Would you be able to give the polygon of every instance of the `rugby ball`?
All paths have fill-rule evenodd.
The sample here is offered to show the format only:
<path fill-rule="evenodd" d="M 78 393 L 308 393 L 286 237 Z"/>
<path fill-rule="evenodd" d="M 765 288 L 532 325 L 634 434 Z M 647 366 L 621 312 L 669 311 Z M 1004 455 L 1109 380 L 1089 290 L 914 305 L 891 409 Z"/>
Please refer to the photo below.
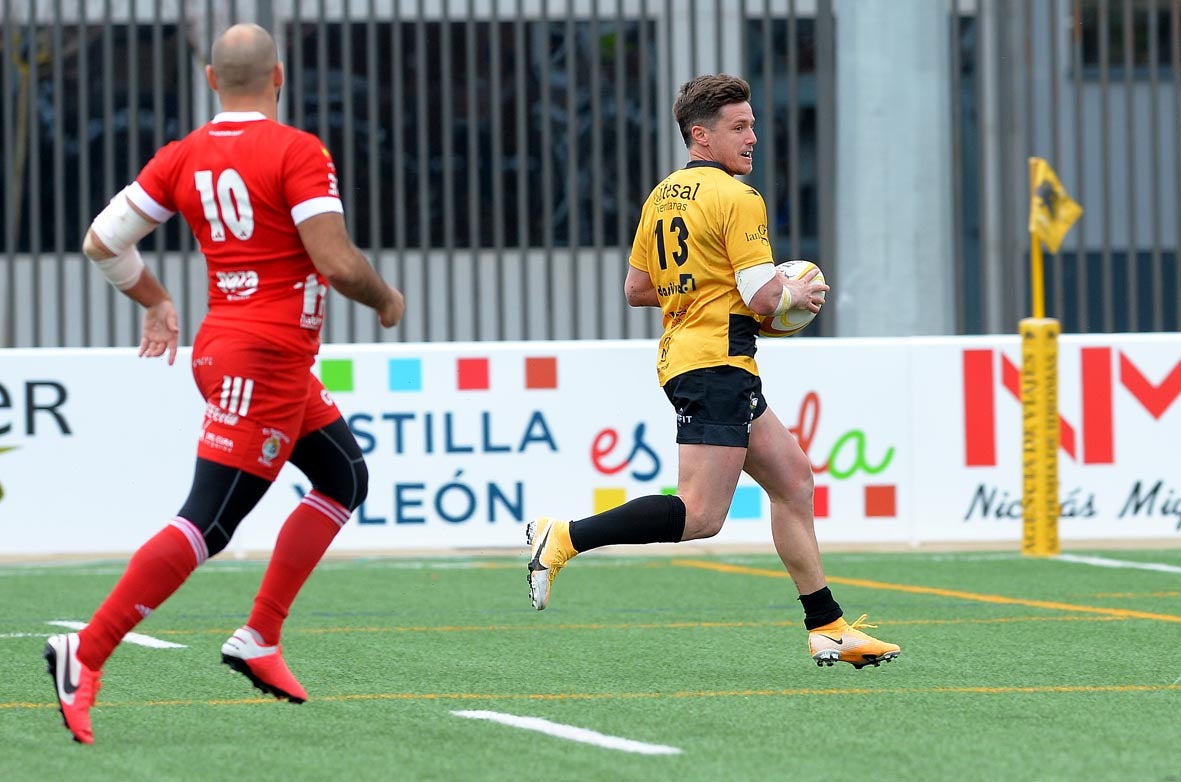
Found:
<path fill-rule="evenodd" d="M 781 315 L 763 317 L 760 322 L 759 335 L 763 337 L 777 338 L 795 336 L 812 322 L 816 314 L 809 310 L 793 308 Z M 808 260 L 790 260 L 776 266 L 776 271 L 790 278 L 800 279 L 813 269 L 818 269 L 817 265 Z M 814 278 L 816 282 L 824 283 L 823 271 Z M 819 297 L 825 298 L 822 292 Z"/>

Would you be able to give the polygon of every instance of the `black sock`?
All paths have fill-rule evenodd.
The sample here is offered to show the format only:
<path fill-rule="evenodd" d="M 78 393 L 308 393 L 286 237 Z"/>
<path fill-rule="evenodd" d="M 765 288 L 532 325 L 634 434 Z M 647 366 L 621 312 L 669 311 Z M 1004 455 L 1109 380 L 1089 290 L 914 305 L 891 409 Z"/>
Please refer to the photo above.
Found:
<path fill-rule="evenodd" d="M 844 614 L 834 599 L 827 586 L 808 595 L 800 595 L 799 599 L 803 605 L 805 613 L 805 627 L 809 630 L 815 629 L 838 619 Z"/>
<path fill-rule="evenodd" d="M 684 532 L 686 511 L 684 503 L 677 495 L 648 495 L 628 502 L 623 505 L 582 520 L 572 521 L 569 527 L 571 543 L 577 553 L 607 545 L 620 544 L 643 544 L 657 542 L 680 542 Z"/>

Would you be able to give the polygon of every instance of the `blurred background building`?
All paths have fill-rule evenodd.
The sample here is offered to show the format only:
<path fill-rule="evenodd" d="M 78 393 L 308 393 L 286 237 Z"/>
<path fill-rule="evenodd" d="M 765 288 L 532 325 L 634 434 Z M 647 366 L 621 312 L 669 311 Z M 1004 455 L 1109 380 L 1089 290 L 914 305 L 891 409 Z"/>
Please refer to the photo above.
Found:
<path fill-rule="evenodd" d="M 214 35 L 235 21 L 256 21 L 274 32 L 288 73 L 279 116 L 322 137 L 337 160 L 350 230 L 383 274 L 406 291 L 408 307 L 404 326 L 383 334 L 369 312 L 333 295 L 323 336 L 328 342 L 648 338 L 660 331 L 655 311 L 630 311 L 620 294 L 634 223 L 648 190 L 687 158 L 670 110 L 679 85 L 696 74 L 726 71 L 751 81 L 759 140 L 751 183 L 765 195 L 776 258 L 815 258 L 835 290 L 810 336 L 1007 333 L 1030 312 L 1027 157 L 1045 157 L 1086 212 L 1059 252 L 1046 258 L 1046 310 L 1068 333 L 1181 330 L 1178 258 L 1181 205 L 1181 0 L 96 0 L 0 0 L 0 347 L 138 345 L 139 314 L 78 253 L 86 226 L 111 196 L 128 183 L 157 147 L 197 127 L 217 112 L 202 73 Z M 187 227 L 176 218 L 140 245 L 145 257 L 174 293 L 183 316 L 182 341 L 190 343 L 205 306 L 204 268 Z"/>

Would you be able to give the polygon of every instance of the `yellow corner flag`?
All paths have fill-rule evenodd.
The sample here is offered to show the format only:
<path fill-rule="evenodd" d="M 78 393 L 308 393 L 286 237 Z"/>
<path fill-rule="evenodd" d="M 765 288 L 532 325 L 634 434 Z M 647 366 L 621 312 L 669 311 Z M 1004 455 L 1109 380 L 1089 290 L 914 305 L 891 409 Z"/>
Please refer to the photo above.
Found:
<path fill-rule="evenodd" d="M 1043 158 L 1031 157 L 1029 161 L 1030 179 L 1030 211 L 1028 228 L 1031 234 L 1045 244 L 1051 253 L 1057 253 L 1067 232 L 1083 213 L 1083 208 L 1068 195 L 1051 167 Z"/>

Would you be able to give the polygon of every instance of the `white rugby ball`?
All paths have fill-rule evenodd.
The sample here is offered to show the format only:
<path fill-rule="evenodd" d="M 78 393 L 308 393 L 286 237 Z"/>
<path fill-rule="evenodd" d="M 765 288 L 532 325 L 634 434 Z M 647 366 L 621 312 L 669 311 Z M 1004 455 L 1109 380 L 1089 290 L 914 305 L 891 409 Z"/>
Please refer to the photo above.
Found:
<path fill-rule="evenodd" d="M 801 331 L 812 322 L 816 314 L 809 310 L 792 308 L 782 315 L 764 317 L 760 322 L 759 335 L 763 337 L 779 338 L 793 336 Z M 818 269 L 818 265 L 806 260 L 790 260 L 776 266 L 777 272 L 793 279 L 800 279 L 813 269 Z M 824 283 L 823 271 L 820 271 L 814 278 L 816 282 Z M 822 292 L 819 297 L 825 298 Z"/>

